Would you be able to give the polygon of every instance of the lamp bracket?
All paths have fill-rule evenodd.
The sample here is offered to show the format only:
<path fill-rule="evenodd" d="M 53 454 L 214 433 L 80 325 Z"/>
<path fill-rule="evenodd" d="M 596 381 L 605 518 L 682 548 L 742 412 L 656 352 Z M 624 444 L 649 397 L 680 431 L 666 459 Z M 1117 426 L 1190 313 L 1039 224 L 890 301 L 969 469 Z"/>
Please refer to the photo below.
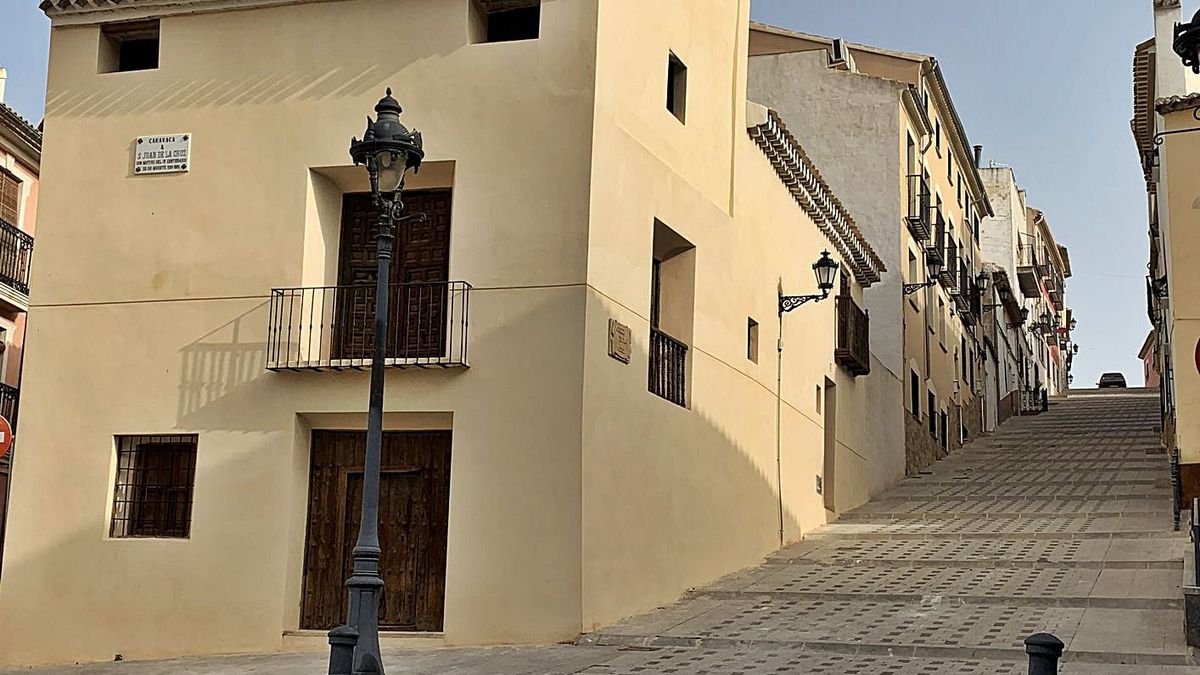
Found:
<path fill-rule="evenodd" d="M 903 294 L 907 296 L 912 294 L 923 288 L 931 287 L 937 284 L 937 279 L 932 279 L 927 282 L 906 284 L 903 287 Z"/>
<path fill-rule="evenodd" d="M 1156 147 L 1163 145 L 1167 136 L 1179 134 L 1190 133 L 1200 131 L 1200 127 L 1193 128 L 1181 129 L 1159 132 L 1153 135 L 1153 143 Z M 1200 106 L 1192 109 L 1193 118 L 1200 122 Z"/>
<path fill-rule="evenodd" d="M 779 313 L 781 316 L 786 313 L 790 312 L 809 302 L 818 302 L 830 296 L 828 291 L 820 294 L 791 296 L 779 295 Z"/>

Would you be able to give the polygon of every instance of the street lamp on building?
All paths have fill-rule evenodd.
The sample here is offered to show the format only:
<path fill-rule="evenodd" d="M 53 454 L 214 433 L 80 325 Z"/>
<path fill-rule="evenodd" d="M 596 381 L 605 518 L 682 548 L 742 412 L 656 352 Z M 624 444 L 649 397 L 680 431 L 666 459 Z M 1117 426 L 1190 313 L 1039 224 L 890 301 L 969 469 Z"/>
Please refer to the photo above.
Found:
<path fill-rule="evenodd" d="M 944 267 L 944 264 L 940 254 L 933 251 L 926 251 L 927 282 L 921 283 L 912 283 L 903 285 L 903 295 L 910 295 L 923 288 L 931 287 L 937 284 L 937 280 Z"/>
<path fill-rule="evenodd" d="M 349 597 L 349 614 L 346 624 L 330 632 L 331 655 L 329 675 L 366 675 L 383 673 L 378 634 L 379 605 L 384 583 L 380 574 L 379 515 L 378 511 L 382 445 L 382 424 L 389 301 L 390 272 L 396 222 L 403 219 L 402 191 L 407 172 L 418 169 L 424 157 L 422 136 L 419 131 L 407 129 L 400 121 L 401 107 L 389 88 L 375 108 L 376 120 L 368 119 L 363 139 L 353 138 L 349 152 L 356 166 L 364 166 L 368 174 L 373 202 L 379 213 L 372 362 L 361 510 L 362 515 L 356 544 L 352 552 L 353 574 L 346 584 Z"/>
<path fill-rule="evenodd" d="M 838 263 L 831 258 L 829 251 L 823 251 L 820 258 L 812 266 L 820 293 L 811 295 L 786 296 L 781 293 L 779 297 L 779 312 L 780 316 L 791 311 L 808 302 L 821 301 L 828 297 L 833 287 L 839 267 Z"/>
<path fill-rule="evenodd" d="M 1174 29 L 1174 37 L 1173 48 L 1175 52 L 1181 59 L 1184 66 L 1192 69 L 1194 73 L 1200 74 L 1200 10 L 1193 17 L 1191 22 L 1176 25 Z"/>

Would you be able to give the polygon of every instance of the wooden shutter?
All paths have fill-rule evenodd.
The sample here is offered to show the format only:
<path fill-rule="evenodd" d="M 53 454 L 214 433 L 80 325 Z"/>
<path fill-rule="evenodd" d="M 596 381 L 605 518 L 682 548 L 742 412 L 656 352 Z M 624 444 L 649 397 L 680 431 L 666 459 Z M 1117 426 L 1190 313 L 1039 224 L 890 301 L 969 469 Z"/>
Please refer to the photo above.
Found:
<path fill-rule="evenodd" d="M 0 169 L 0 219 L 4 220 L 14 226 L 18 226 L 19 201 L 21 181 L 6 170 Z"/>

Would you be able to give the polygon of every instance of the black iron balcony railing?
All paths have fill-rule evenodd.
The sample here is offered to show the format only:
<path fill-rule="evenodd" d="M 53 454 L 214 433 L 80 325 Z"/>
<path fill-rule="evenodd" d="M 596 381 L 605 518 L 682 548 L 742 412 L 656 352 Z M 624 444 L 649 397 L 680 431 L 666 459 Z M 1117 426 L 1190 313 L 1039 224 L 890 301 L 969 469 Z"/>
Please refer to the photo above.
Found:
<path fill-rule="evenodd" d="M 686 407 L 686 370 L 688 346 L 663 332 L 652 327 L 650 337 L 649 364 L 649 380 L 648 387 L 650 392 L 682 407 Z"/>
<path fill-rule="evenodd" d="M 23 294 L 29 294 L 29 276 L 34 240 L 32 236 L 3 219 L 0 219 L 0 282 L 9 286 Z"/>
<path fill-rule="evenodd" d="M 939 261 L 945 262 L 945 257 L 944 242 L 947 236 L 946 228 L 946 224 L 940 208 L 936 204 L 931 210 L 933 221 L 933 229 L 932 236 L 926 252 L 937 257 Z"/>
<path fill-rule="evenodd" d="M 943 287 L 953 292 L 957 289 L 959 264 L 958 247 L 951 237 L 947 235 L 944 242 L 944 266 L 939 276 L 939 280 Z"/>
<path fill-rule="evenodd" d="M 270 370 L 368 369 L 371 365 L 374 340 L 375 286 L 343 286 L 273 289 L 270 303 L 266 368 Z M 399 368 L 443 368 L 467 366 L 468 315 L 471 286 L 465 282 L 394 283 L 390 288 L 390 324 L 387 329 L 386 365 Z"/>
<path fill-rule="evenodd" d="M 6 419 L 14 429 L 16 428 L 19 399 L 19 389 L 8 384 L 0 383 L 0 415 Z"/>
<path fill-rule="evenodd" d="M 858 306 L 850 296 L 838 296 L 837 301 L 837 347 L 835 351 L 835 361 L 854 376 L 868 375 L 870 371 L 870 343 L 869 314 Z"/>
<path fill-rule="evenodd" d="M 933 208 L 931 202 L 931 194 L 928 182 L 922 174 L 912 174 L 907 177 L 908 203 L 906 221 L 914 237 L 923 242 L 929 241 L 932 233 Z"/>

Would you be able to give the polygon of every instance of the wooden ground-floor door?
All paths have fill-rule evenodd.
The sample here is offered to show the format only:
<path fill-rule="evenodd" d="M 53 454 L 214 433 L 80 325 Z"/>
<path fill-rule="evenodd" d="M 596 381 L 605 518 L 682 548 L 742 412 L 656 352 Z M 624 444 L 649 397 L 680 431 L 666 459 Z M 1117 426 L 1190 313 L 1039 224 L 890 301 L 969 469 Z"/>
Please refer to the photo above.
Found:
<path fill-rule="evenodd" d="M 450 431 L 386 432 L 383 441 L 380 510 L 381 571 L 385 584 L 380 610 L 380 628 L 399 631 L 439 631 L 443 630 L 451 437 Z M 313 431 L 308 523 L 301 618 L 301 629 L 327 630 L 344 623 L 348 606 L 344 583 L 352 574 L 352 556 L 361 517 L 365 432 Z"/>

